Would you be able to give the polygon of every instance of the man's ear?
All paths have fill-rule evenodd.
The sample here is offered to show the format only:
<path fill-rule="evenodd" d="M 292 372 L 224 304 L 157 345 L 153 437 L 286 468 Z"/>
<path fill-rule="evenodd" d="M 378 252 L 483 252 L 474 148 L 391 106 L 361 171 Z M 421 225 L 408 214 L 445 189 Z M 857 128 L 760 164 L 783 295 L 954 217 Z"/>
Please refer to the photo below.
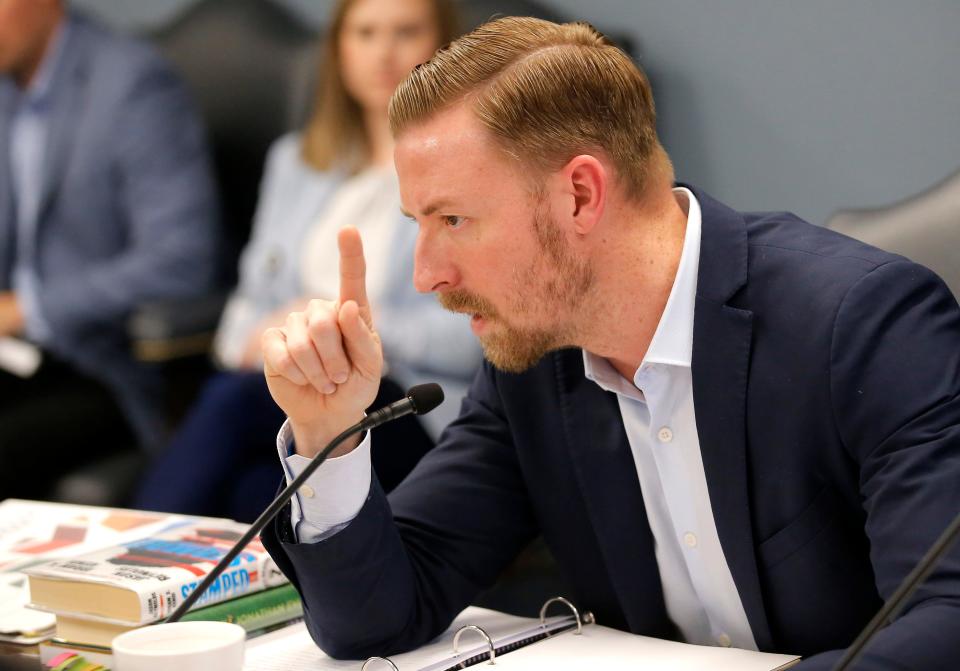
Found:
<path fill-rule="evenodd" d="M 565 214 L 572 220 L 576 234 L 583 235 L 589 233 L 602 217 L 606 201 L 608 174 L 603 164 L 594 155 L 582 154 L 572 158 L 560 171 L 563 190 L 570 197 L 563 199 L 568 210 Z"/>

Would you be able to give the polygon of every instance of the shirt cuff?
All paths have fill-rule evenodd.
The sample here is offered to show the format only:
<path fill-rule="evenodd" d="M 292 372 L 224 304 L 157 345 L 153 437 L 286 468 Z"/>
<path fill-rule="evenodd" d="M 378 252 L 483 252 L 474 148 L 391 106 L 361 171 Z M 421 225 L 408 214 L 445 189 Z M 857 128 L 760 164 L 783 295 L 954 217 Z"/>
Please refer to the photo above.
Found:
<path fill-rule="evenodd" d="M 29 272 L 14 272 L 13 284 L 19 308 L 23 316 L 24 324 L 24 334 L 28 340 L 42 345 L 48 343 L 52 336 L 52 329 L 42 313 L 40 307 L 37 287 L 34 275 Z"/>
<path fill-rule="evenodd" d="M 328 459 L 300 488 L 291 499 L 291 524 L 296 540 L 301 543 L 314 543 L 328 538 L 344 528 L 356 517 L 368 496 L 371 482 L 370 435 L 369 430 L 359 445 L 349 453 L 339 457 Z M 281 428 L 277 438 L 277 447 L 287 484 L 293 481 L 309 464 L 311 460 L 293 452 L 293 433 L 288 419 Z"/>

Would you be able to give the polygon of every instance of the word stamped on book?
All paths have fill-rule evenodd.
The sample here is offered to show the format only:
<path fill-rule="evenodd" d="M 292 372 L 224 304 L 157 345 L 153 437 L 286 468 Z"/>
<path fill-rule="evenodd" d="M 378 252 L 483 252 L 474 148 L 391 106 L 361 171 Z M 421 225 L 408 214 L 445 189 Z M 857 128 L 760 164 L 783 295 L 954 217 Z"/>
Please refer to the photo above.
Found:
<path fill-rule="evenodd" d="M 54 561 L 28 569 L 33 608 L 96 618 L 123 623 L 139 624 L 157 621 L 167 616 L 188 596 L 246 529 L 246 525 L 225 521 L 203 521 L 186 523 L 161 534 L 67 559 Z M 259 541 L 255 539 L 236 557 L 228 569 L 200 598 L 198 605 L 211 604 L 284 583 L 285 579 Z"/>

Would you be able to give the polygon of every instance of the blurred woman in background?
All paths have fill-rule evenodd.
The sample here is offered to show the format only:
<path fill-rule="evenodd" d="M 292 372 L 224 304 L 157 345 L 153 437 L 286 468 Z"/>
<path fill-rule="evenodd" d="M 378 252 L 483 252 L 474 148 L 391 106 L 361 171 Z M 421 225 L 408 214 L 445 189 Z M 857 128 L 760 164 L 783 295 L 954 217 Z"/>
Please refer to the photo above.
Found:
<path fill-rule="evenodd" d="M 480 351 L 464 317 L 443 311 L 432 296 L 415 293 L 412 280 L 416 224 L 402 217 L 387 114 L 389 99 L 402 77 L 455 36 L 455 17 L 449 0 L 342 0 L 335 8 L 323 53 L 314 113 L 304 130 L 277 139 L 268 154 L 252 235 L 241 259 L 239 284 L 227 304 L 215 341 L 215 355 L 224 371 L 211 378 L 174 439 L 143 482 L 133 504 L 138 508 L 252 520 L 266 506 L 281 481 L 282 471 L 275 444 L 277 432 L 285 418 L 270 398 L 262 371 L 260 336 L 267 327 L 283 325 L 289 311 L 300 310 L 311 297 L 336 298 L 339 291 L 337 231 L 348 224 L 361 232 L 367 263 L 367 288 L 384 351 L 386 372 L 375 407 L 402 397 L 401 388 L 428 380 L 442 383 L 448 399 L 440 409 L 419 419 L 411 416 L 377 429 L 372 458 L 375 472 L 386 491 L 396 485 L 431 446 L 441 427 L 456 415 L 461 398 L 480 361 Z"/>

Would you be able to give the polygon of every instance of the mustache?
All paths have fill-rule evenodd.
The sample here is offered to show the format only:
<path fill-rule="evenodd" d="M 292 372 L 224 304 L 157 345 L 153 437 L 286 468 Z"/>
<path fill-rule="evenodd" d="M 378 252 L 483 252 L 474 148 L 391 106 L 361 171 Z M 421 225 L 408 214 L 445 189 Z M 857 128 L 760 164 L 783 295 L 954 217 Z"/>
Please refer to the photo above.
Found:
<path fill-rule="evenodd" d="M 485 299 L 477 295 L 460 289 L 436 294 L 439 302 L 443 308 L 453 312 L 472 314 L 480 314 L 487 318 L 496 318 L 497 312 L 493 305 Z"/>

